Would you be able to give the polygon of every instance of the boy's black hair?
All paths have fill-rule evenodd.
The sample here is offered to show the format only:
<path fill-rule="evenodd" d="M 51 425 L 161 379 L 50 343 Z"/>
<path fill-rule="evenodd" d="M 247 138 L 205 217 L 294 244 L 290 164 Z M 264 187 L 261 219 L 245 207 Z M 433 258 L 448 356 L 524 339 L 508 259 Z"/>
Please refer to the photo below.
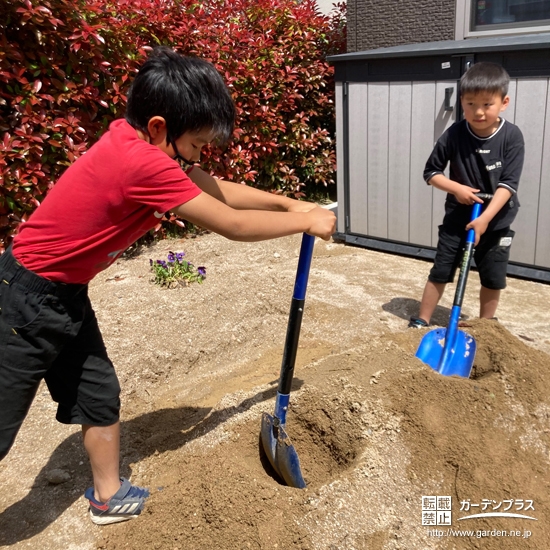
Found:
<path fill-rule="evenodd" d="M 165 118 L 167 129 L 167 142 L 172 143 L 187 131 L 211 130 L 214 139 L 222 144 L 226 143 L 233 132 L 235 117 L 235 107 L 228 89 L 220 75 L 212 64 L 204 60 L 179 54 L 167 47 L 161 46 L 155 48 L 140 69 L 131 86 L 129 92 L 125 117 L 131 126 L 146 133 L 149 120 L 156 115 Z"/>
<path fill-rule="evenodd" d="M 488 62 L 480 62 L 474 64 L 465 72 L 460 81 L 460 94 L 476 94 L 484 92 L 497 93 L 503 98 L 507 95 L 510 77 L 505 69 L 499 64 Z"/>

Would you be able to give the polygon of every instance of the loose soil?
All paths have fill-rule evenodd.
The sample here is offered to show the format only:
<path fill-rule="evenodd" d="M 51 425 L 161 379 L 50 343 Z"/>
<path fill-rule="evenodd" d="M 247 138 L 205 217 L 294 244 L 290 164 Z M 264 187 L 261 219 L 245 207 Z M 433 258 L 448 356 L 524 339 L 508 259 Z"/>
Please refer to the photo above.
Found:
<path fill-rule="evenodd" d="M 190 550 L 312 550 L 547 549 L 550 538 L 550 380 L 548 376 L 550 344 L 550 285 L 511 278 L 502 298 L 497 321 L 477 320 L 479 281 L 475 271 L 470 276 L 463 308 L 466 330 L 475 338 L 478 348 L 471 379 L 443 377 L 414 357 L 419 343 L 426 330 L 407 329 L 408 316 L 416 313 L 430 263 L 331 242 L 316 241 L 305 307 L 287 429 L 301 462 L 307 489 L 285 487 L 271 468 L 258 445 L 261 413 L 273 411 L 301 237 L 297 236 L 256 244 L 233 243 L 211 233 L 194 238 L 160 242 L 116 263 L 92 282 L 90 292 L 107 346 L 122 383 L 122 475 L 152 490 L 143 515 L 129 522 L 102 527 L 91 524 L 82 494 L 92 479 L 78 428 L 55 423 L 55 406 L 42 386 L 10 454 L 0 465 L 0 546 L 49 550 L 135 549 Z M 152 284 L 148 259 L 165 259 L 168 251 L 184 251 L 191 262 L 208 268 L 204 284 L 167 289 Z M 423 525 L 425 496 L 452 497 L 450 525 Z M 451 285 L 434 317 L 433 323 L 446 327 L 454 292 Z M 508 511 L 523 517 L 494 516 L 464 519 L 473 514 Z"/>

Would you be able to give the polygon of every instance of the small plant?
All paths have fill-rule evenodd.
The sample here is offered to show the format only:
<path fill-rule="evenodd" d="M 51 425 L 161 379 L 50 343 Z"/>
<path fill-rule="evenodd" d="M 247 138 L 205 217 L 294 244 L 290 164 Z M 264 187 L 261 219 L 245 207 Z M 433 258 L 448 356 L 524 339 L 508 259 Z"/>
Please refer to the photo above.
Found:
<path fill-rule="evenodd" d="M 161 286 L 165 286 L 169 288 L 174 288 L 178 286 L 189 286 L 192 282 L 202 283 L 206 276 L 206 268 L 201 266 L 195 269 L 193 264 L 184 259 L 185 253 L 180 251 L 175 253 L 170 251 L 167 256 L 167 260 L 149 260 L 151 269 L 154 274 L 153 282 Z"/>

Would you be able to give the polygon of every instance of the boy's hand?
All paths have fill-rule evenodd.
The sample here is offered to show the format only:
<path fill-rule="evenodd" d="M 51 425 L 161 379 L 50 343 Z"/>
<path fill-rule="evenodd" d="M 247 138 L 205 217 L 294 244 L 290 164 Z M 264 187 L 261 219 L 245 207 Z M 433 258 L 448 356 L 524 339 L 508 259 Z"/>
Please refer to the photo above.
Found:
<path fill-rule="evenodd" d="M 332 235 L 336 230 L 336 216 L 332 211 L 317 206 L 306 213 L 310 216 L 310 227 L 306 232 L 312 236 L 316 236 L 328 241 Z"/>
<path fill-rule="evenodd" d="M 477 219 L 471 222 L 466 226 L 466 230 L 473 229 L 475 233 L 474 247 L 479 243 L 480 238 L 485 232 L 487 230 L 488 224 L 482 217 L 478 217 Z"/>
<path fill-rule="evenodd" d="M 483 203 L 483 201 L 476 196 L 480 189 L 474 189 L 470 187 L 465 185 L 459 184 L 453 194 L 454 194 L 458 202 L 462 204 L 468 205 L 472 205 L 477 202 L 478 203 Z"/>

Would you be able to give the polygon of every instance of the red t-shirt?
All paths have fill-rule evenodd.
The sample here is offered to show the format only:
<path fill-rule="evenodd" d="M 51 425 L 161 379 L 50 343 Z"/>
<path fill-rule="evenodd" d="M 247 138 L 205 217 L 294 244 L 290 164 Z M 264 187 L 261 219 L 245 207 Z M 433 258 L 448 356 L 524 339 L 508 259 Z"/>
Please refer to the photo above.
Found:
<path fill-rule="evenodd" d="M 134 242 L 157 224 L 164 213 L 198 196 L 201 192 L 177 163 L 158 148 L 139 138 L 135 129 L 122 119 L 113 122 L 106 134 L 65 172 L 27 222 L 23 223 L 13 243 L 13 255 L 23 266 L 49 280 L 70 283 L 87 283 L 99 272 L 107 268 Z"/>

